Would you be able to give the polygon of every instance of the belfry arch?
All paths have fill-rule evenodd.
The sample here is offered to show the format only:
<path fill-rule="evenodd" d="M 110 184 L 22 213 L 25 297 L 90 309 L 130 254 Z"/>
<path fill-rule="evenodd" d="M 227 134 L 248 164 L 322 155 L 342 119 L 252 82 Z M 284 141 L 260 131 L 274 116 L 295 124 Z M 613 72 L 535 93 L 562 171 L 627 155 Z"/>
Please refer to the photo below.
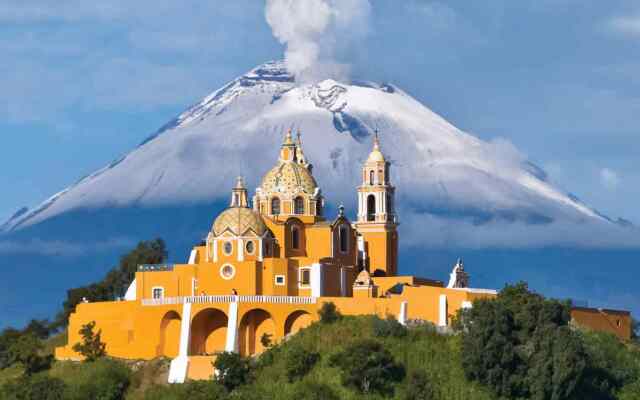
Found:
<path fill-rule="evenodd" d="M 209 355 L 219 351 L 224 351 L 225 347 L 228 321 L 227 315 L 223 311 L 213 308 L 207 308 L 198 312 L 192 320 L 191 327 L 191 336 L 189 350 L 189 355 Z"/>
<path fill-rule="evenodd" d="M 374 194 L 369 194 L 367 197 L 367 221 L 372 221 L 375 219 L 376 209 L 376 199 Z"/>
<path fill-rule="evenodd" d="M 244 314 L 239 325 L 239 334 L 238 338 L 239 352 L 242 356 L 250 356 L 254 354 L 262 352 L 265 348 L 262 343 L 262 338 L 265 334 L 270 336 L 271 341 L 275 341 L 275 323 L 270 313 L 262 309 L 252 309 Z"/>

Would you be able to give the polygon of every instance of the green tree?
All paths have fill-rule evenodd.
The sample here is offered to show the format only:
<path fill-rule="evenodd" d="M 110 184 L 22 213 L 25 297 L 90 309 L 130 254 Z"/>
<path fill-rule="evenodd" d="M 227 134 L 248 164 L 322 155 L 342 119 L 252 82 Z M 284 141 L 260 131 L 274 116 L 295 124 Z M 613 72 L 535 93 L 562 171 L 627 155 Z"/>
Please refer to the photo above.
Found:
<path fill-rule="evenodd" d="M 7 400 L 61 400 L 65 399 L 64 394 L 66 386 L 63 381 L 57 378 L 52 378 L 45 374 L 38 374 L 31 376 L 26 375 L 7 383 L 0 388 L 0 398 Z"/>
<path fill-rule="evenodd" d="M 495 299 L 477 300 L 472 309 L 463 311 L 458 317 L 462 324 L 462 362 L 465 373 L 469 379 L 478 381 L 488 386 L 500 396 L 508 398 L 527 398 L 559 400 L 572 398 L 582 381 L 588 360 L 581 339 L 568 326 L 570 315 L 568 304 L 546 299 L 530 291 L 524 282 L 504 288 Z"/>
<path fill-rule="evenodd" d="M 82 342 L 74 344 L 73 350 L 79 353 L 85 357 L 85 361 L 92 362 L 106 355 L 106 344 L 101 341 L 101 329 L 96 333 L 94 332 L 95 324 L 95 320 L 83 325 L 79 331 L 79 332 L 82 337 Z"/>
<path fill-rule="evenodd" d="M 11 364 L 11 358 L 9 352 L 9 350 L 13 343 L 21 336 L 21 332 L 19 330 L 12 328 L 5 328 L 0 335 L 0 369 L 8 368 Z"/>
<path fill-rule="evenodd" d="M 292 345 L 286 349 L 285 356 L 285 368 L 289 382 L 292 382 L 305 376 L 310 371 L 320 358 L 319 353 L 308 351 L 299 345 Z"/>
<path fill-rule="evenodd" d="M 216 381 L 225 387 L 229 392 L 240 386 L 248 382 L 250 374 L 249 361 L 242 357 L 238 353 L 232 352 L 224 352 L 219 354 L 213 364 L 216 371 Z"/>
<path fill-rule="evenodd" d="M 263 347 L 266 349 L 272 346 L 272 335 L 266 332 L 261 336 L 260 341 Z"/>
<path fill-rule="evenodd" d="M 405 374 L 404 367 L 400 364 L 396 363 L 391 354 L 376 341 L 366 339 L 355 342 L 342 351 L 333 355 L 330 359 L 330 365 L 341 369 L 341 380 L 343 385 L 354 388 L 363 393 L 377 392 L 383 394 L 390 394 L 393 390 L 393 384 L 402 380 Z"/>
<path fill-rule="evenodd" d="M 320 318 L 320 322 L 324 324 L 330 324 L 335 322 L 341 318 L 341 314 L 340 313 L 333 302 L 324 302 L 319 311 L 318 310 L 318 314 Z"/>
<path fill-rule="evenodd" d="M 432 386 L 424 371 L 418 370 L 412 372 L 409 376 L 402 392 L 399 397 L 400 400 L 430 400 L 434 399 L 434 391 Z"/>
<path fill-rule="evenodd" d="M 49 368 L 52 362 L 53 358 L 51 355 L 41 355 L 44 347 L 42 341 L 33 334 L 30 333 L 21 335 L 16 341 L 12 343 L 8 350 L 9 358 L 9 364 L 19 363 L 22 364 L 25 370 L 25 374 L 30 375 Z"/>
<path fill-rule="evenodd" d="M 406 335 L 407 331 L 406 327 L 399 323 L 397 319 L 391 315 L 387 315 L 386 319 L 381 319 L 376 316 L 373 320 L 373 332 L 375 336 L 380 337 L 402 337 Z"/>
<path fill-rule="evenodd" d="M 640 342 L 640 321 L 636 320 L 637 319 L 632 319 L 631 339 L 636 342 Z"/>
<path fill-rule="evenodd" d="M 293 400 L 340 400 L 340 398 L 330 386 L 324 383 L 308 382 L 301 382 L 296 384 L 291 394 L 290 398 Z"/>
<path fill-rule="evenodd" d="M 123 400 L 131 381 L 131 370 L 124 363 L 107 358 L 103 358 L 91 363 L 84 363 L 77 368 L 74 375 L 67 378 L 64 400 L 85 400 L 89 399 L 104 400 Z"/>

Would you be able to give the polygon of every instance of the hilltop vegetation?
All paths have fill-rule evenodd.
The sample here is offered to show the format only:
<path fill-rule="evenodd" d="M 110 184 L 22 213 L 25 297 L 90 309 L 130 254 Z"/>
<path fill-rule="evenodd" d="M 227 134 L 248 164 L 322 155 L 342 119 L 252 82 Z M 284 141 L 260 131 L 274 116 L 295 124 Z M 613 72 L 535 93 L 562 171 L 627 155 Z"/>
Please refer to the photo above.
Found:
<path fill-rule="evenodd" d="M 581 330 L 570 325 L 568 304 L 548 299 L 529 291 L 525 283 L 504 288 L 496 299 L 477 301 L 472 309 L 458 315 L 452 331 L 442 333 L 429 323 L 414 323 L 407 327 L 401 325 L 392 317 L 382 319 L 372 316 L 341 316 L 332 303 L 325 303 L 319 313 L 320 320 L 282 343 L 272 343 L 270 336 L 261 338 L 270 348 L 257 358 L 245 359 L 233 353 L 222 353 L 217 359 L 218 378 L 210 381 L 189 382 L 183 385 L 166 385 L 169 359 L 158 359 L 146 362 L 114 360 L 104 357 L 99 331 L 94 331 L 91 323 L 83 327 L 84 342 L 77 347 L 91 357 L 83 363 L 53 361 L 53 348 L 67 341 L 64 333 L 59 334 L 45 321 L 33 321 L 22 330 L 6 329 L 0 334 L 0 399 L 23 400 L 67 400 L 102 399 L 108 400 L 303 399 L 383 399 L 488 400 L 492 399 L 575 400 L 640 400 L 640 348 L 637 343 L 624 343 L 611 335 Z M 134 265 L 152 260 L 162 261 L 166 255 L 161 241 L 142 243 L 130 254 L 101 282 L 82 288 L 74 289 L 74 293 L 110 296 L 121 290 Z M 63 313 L 70 312 L 78 296 L 71 291 Z"/>

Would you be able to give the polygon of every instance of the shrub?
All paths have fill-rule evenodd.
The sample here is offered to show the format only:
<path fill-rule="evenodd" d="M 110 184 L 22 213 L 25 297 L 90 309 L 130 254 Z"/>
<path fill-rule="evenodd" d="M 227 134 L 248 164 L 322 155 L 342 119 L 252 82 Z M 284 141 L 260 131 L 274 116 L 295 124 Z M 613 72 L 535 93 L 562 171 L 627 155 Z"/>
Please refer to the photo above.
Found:
<path fill-rule="evenodd" d="M 75 343 L 72 349 L 85 357 L 85 361 L 92 362 L 106 355 L 106 344 L 101 341 L 101 330 L 94 334 L 95 321 L 92 321 L 82 326 L 79 332 L 82 337 L 82 343 Z"/>
<path fill-rule="evenodd" d="M 0 398 L 7 400 L 64 400 L 65 385 L 63 381 L 57 378 L 50 377 L 45 374 L 38 374 L 31 376 L 23 376 L 4 385 L 0 388 Z"/>
<path fill-rule="evenodd" d="M 495 299 L 476 300 L 472 309 L 466 311 L 461 320 L 464 326 L 462 330 L 462 363 L 466 376 L 491 388 L 497 395 L 505 397 L 528 397 L 559 400 L 571 398 L 582 380 L 587 361 L 583 345 L 576 333 L 568 328 L 569 314 L 569 305 L 546 299 L 529 291 L 526 284 L 521 283 L 514 286 L 506 286 Z"/>
<path fill-rule="evenodd" d="M 293 400 L 298 400 L 302 399 L 307 400 L 340 400 L 340 398 L 330 386 L 324 383 L 306 382 L 301 382 L 296 384 L 291 394 L 290 398 Z"/>
<path fill-rule="evenodd" d="M 88 399 L 111 400 L 123 400 L 130 383 L 131 372 L 127 366 L 120 362 L 104 358 L 91 363 L 84 363 L 72 367 L 71 374 L 60 378 L 65 380 L 67 384 L 67 389 L 65 392 L 65 400 L 83 400 Z"/>
<path fill-rule="evenodd" d="M 333 302 L 324 302 L 322 306 L 318 312 L 320 318 L 320 322 L 324 324 L 330 324 L 335 322 L 342 317 Z"/>
<path fill-rule="evenodd" d="M 5 328 L 0 335 L 0 369 L 8 368 L 11 364 L 9 350 L 12 344 L 21 336 L 21 332 L 16 329 L 12 328 Z"/>
<path fill-rule="evenodd" d="M 285 368 L 289 382 L 292 382 L 305 376 L 313 367 L 321 356 L 317 353 L 305 350 L 303 347 L 297 345 L 293 345 L 287 349 L 285 355 Z"/>
<path fill-rule="evenodd" d="M 373 324 L 372 328 L 374 336 L 379 337 L 402 337 L 406 335 L 407 331 L 406 327 L 399 323 L 392 315 L 388 315 L 385 319 L 381 319 L 376 316 L 373 320 Z"/>
<path fill-rule="evenodd" d="M 424 372 L 424 371 L 413 371 L 409 376 L 403 391 L 399 397 L 402 400 L 430 400 L 434 398 L 434 392 L 432 386 Z"/>
<path fill-rule="evenodd" d="M 224 352 L 219 354 L 213 364 L 217 372 L 216 381 L 225 387 L 229 391 L 231 391 L 237 387 L 248 382 L 250 371 L 248 360 L 242 358 L 239 354 L 232 352 Z"/>
<path fill-rule="evenodd" d="M 403 366 L 395 362 L 391 354 L 381 346 L 381 344 L 372 340 L 361 340 L 349 346 L 343 351 L 333 355 L 330 360 L 331 366 L 338 367 L 341 371 L 341 380 L 343 385 L 354 388 L 362 393 L 377 392 L 383 394 L 390 394 L 393 390 L 393 383 L 401 381 L 404 377 L 405 373 Z"/>
<path fill-rule="evenodd" d="M 53 360 L 52 355 L 42 356 L 41 353 L 44 347 L 42 341 L 33 334 L 22 334 L 16 341 L 12 343 L 8 350 L 8 363 L 10 364 L 19 363 L 23 365 L 25 370 L 25 373 L 29 375 L 49 368 Z"/>
<path fill-rule="evenodd" d="M 272 341 L 272 335 L 266 332 L 261 336 L 260 341 L 262 345 L 265 349 L 269 348 L 273 344 Z"/>
<path fill-rule="evenodd" d="M 187 381 L 186 383 L 174 385 L 157 385 L 150 388 L 145 391 L 143 400 L 181 400 L 185 399 L 194 400 L 226 400 L 228 396 L 224 388 L 214 381 Z"/>

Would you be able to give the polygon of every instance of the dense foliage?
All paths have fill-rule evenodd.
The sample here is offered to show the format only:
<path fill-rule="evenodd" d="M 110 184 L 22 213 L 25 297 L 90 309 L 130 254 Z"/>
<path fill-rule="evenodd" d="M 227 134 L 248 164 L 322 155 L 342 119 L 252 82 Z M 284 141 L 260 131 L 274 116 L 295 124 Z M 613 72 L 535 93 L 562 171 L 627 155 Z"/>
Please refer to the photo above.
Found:
<path fill-rule="evenodd" d="M 230 352 L 223 352 L 217 356 L 213 366 L 217 372 L 216 381 L 222 385 L 228 390 L 231 391 L 237 387 L 248 382 L 250 375 L 249 363 L 247 359 L 241 357 L 238 353 Z"/>
<path fill-rule="evenodd" d="M 330 359 L 330 365 L 337 367 L 341 370 L 341 381 L 345 386 L 352 387 L 359 391 L 364 393 L 377 392 L 384 394 L 389 394 L 393 392 L 393 385 L 404 378 L 405 371 L 403 366 L 395 362 L 393 357 L 379 342 L 368 339 L 364 339 L 349 346 L 342 351 L 334 355 Z"/>
<path fill-rule="evenodd" d="M 320 322 L 326 324 L 330 324 L 335 322 L 341 318 L 341 315 L 333 302 L 324 302 L 320 309 L 318 313 L 320 320 Z"/>
<path fill-rule="evenodd" d="M 570 318 L 568 305 L 545 298 L 529 291 L 526 285 L 522 283 L 514 286 L 508 286 L 502 290 L 496 299 L 475 301 L 473 308 L 465 311 L 460 318 L 463 322 L 463 367 L 468 378 L 483 383 L 492 389 L 500 396 L 511 398 L 523 397 L 527 398 L 561 400 L 571 398 L 582 378 L 587 362 L 585 350 L 579 336 L 567 326 Z"/>
<path fill-rule="evenodd" d="M 570 315 L 569 305 L 545 298 L 528 290 L 527 284 L 522 283 L 504 288 L 496 299 L 475 301 L 473 309 L 462 311 L 459 318 L 462 334 L 462 365 L 468 378 L 482 383 L 504 398 L 525 398 L 545 400 L 580 399 L 615 399 L 630 393 L 640 380 L 640 355 L 635 347 L 629 348 L 612 335 L 580 331 L 569 325 Z"/>
<path fill-rule="evenodd" d="M 49 368 L 53 360 L 52 355 L 41 355 L 44 346 L 41 340 L 32 333 L 28 333 L 20 336 L 12 343 L 8 350 L 8 360 L 9 364 L 20 363 L 23 367 L 26 375 L 30 375 Z"/>
<path fill-rule="evenodd" d="M 386 337 L 395 337 L 399 338 L 404 336 L 408 333 L 406 327 L 399 323 L 397 319 L 391 315 L 387 315 L 386 319 L 381 319 L 376 316 L 373 323 L 373 332 L 375 336 L 383 338 Z"/>
<path fill-rule="evenodd" d="M 106 344 L 101 341 L 101 330 L 94 332 L 95 324 L 95 320 L 83 325 L 79 331 L 82 338 L 82 342 L 74 344 L 73 350 L 84 356 L 86 361 L 89 362 L 95 361 L 100 358 L 106 356 Z"/>
<path fill-rule="evenodd" d="M 286 372 L 289 382 L 292 382 L 305 376 L 313 367 L 316 364 L 320 357 L 318 353 L 306 350 L 301 346 L 292 345 L 288 347 L 285 353 Z"/>

